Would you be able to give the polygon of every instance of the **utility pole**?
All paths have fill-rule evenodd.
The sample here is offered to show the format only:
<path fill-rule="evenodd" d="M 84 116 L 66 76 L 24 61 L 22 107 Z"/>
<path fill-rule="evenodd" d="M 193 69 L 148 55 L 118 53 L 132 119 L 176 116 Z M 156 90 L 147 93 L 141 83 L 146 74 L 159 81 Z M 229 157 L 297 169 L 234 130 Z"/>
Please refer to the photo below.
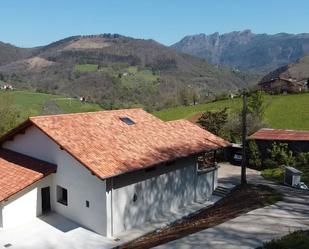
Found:
<path fill-rule="evenodd" d="M 247 128 L 247 91 L 245 90 L 243 90 L 243 102 L 242 121 L 242 154 L 241 173 L 241 184 L 243 185 L 247 184 L 246 173 L 246 146 Z"/>

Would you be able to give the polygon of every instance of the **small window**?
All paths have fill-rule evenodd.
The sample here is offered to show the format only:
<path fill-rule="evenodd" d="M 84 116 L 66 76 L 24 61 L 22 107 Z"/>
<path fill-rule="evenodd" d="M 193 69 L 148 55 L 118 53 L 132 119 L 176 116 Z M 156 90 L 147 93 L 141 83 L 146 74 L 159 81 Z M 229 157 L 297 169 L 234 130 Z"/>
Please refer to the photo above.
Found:
<path fill-rule="evenodd" d="M 211 152 L 207 152 L 202 155 L 198 157 L 197 168 L 198 171 L 201 171 L 206 170 L 206 169 L 215 167 L 216 163 L 216 156 L 215 151 L 209 151 Z"/>
<path fill-rule="evenodd" d="M 137 201 L 137 194 L 135 192 L 132 199 L 133 203 Z"/>
<path fill-rule="evenodd" d="M 129 125 L 133 125 L 136 123 L 134 121 L 127 117 L 122 117 L 119 119 L 125 123 L 125 124 Z"/>
<path fill-rule="evenodd" d="M 88 200 L 86 200 L 86 207 L 89 208 L 90 204 Z"/>
<path fill-rule="evenodd" d="M 62 204 L 67 206 L 68 204 L 68 194 L 67 189 L 63 188 L 59 186 L 57 186 L 57 201 Z"/>

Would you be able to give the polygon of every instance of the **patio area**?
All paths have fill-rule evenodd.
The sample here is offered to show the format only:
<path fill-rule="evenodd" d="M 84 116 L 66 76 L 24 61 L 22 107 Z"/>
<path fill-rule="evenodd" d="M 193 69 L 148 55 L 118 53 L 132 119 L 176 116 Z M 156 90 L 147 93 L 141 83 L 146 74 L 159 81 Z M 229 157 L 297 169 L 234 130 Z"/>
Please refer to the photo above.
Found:
<path fill-rule="evenodd" d="M 86 229 L 62 216 L 55 213 L 51 213 L 47 215 L 39 217 L 31 222 L 26 224 L 23 226 L 16 228 L 1 230 L 0 228 L 0 248 L 21 249 L 69 249 L 97 249 L 95 248 L 105 249 L 112 248 L 118 244 L 117 242 L 97 234 L 87 229 Z"/>

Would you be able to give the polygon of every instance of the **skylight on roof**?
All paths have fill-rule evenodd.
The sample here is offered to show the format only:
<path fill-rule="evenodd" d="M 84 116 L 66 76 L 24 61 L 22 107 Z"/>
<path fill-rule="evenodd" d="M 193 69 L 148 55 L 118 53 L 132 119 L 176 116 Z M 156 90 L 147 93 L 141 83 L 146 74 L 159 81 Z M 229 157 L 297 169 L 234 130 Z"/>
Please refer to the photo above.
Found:
<path fill-rule="evenodd" d="M 125 124 L 129 125 L 133 125 L 136 123 L 134 121 L 127 117 L 122 117 L 119 119 L 125 123 Z"/>

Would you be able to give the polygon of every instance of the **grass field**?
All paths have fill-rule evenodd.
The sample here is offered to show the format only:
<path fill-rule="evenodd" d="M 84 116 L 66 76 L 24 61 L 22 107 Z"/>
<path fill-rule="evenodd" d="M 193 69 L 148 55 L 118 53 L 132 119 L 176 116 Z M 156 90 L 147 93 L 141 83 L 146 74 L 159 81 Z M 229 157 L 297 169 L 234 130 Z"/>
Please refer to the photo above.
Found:
<path fill-rule="evenodd" d="M 98 69 L 98 65 L 96 64 L 77 64 L 76 66 L 75 64 L 74 71 L 80 73 L 92 72 L 96 72 Z"/>
<path fill-rule="evenodd" d="M 309 130 L 309 93 L 304 94 L 288 95 L 266 96 L 265 101 L 267 105 L 265 116 L 265 121 L 273 128 L 297 129 L 304 130 Z M 226 107 L 233 111 L 241 109 L 241 101 L 240 97 L 235 99 L 231 99 L 225 100 L 193 106 L 170 108 L 153 113 L 158 117 L 164 120 L 187 119 L 198 113 L 206 111 L 212 111 L 221 110 Z"/>
<path fill-rule="evenodd" d="M 71 113 L 93 111 L 95 111 L 103 109 L 99 105 L 87 103 L 82 103 L 77 99 L 71 99 L 61 96 L 41 93 L 37 93 L 24 91 L 14 91 L 12 92 L 8 92 L 12 99 L 12 101 L 17 109 L 20 110 L 23 116 L 32 115 L 40 115 L 58 113 Z M 0 91 L 0 97 L 4 93 Z"/>

